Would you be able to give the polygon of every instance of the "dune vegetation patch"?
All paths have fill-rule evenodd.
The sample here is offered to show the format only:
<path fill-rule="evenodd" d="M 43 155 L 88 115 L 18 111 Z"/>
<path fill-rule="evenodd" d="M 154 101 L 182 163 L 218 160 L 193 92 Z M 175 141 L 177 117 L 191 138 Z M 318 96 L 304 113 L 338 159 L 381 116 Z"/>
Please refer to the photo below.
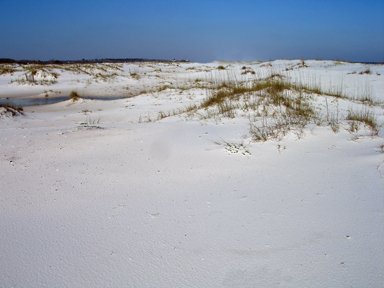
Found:
<path fill-rule="evenodd" d="M 3 115 L 17 116 L 18 115 L 24 115 L 23 107 L 18 107 L 6 104 L 0 104 L 0 116 Z"/>
<path fill-rule="evenodd" d="M 381 103 L 375 100 L 368 88 L 361 89 L 363 95 L 359 97 L 348 95 L 342 85 L 323 90 L 321 81 L 313 81 L 312 85 L 270 69 L 268 74 L 263 77 L 256 73 L 244 76 L 244 71 L 249 71 L 249 67 L 244 66 L 237 71 L 231 68 L 212 74 L 204 79 L 192 80 L 183 87 L 173 87 L 166 85 L 159 88 L 158 93 L 170 88 L 179 89 L 183 91 L 187 89 L 201 89 L 205 95 L 204 99 L 190 104 L 184 107 L 167 111 L 163 110 L 158 112 L 157 119 L 147 119 L 148 121 L 159 120 L 169 117 L 178 116 L 190 120 L 222 122 L 223 119 L 246 118 L 249 124 L 247 135 L 253 141 L 280 140 L 292 131 L 299 139 L 304 133 L 305 128 L 309 125 L 322 126 L 329 126 L 334 133 L 338 132 L 341 127 L 350 127 L 345 129 L 353 133 L 358 133 L 359 122 L 371 131 L 371 135 L 377 135 L 379 124 L 369 108 L 370 105 L 380 105 Z M 304 68 L 308 67 L 306 62 L 302 60 L 298 65 Z M 361 106 L 366 108 L 345 108 L 346 105 Z M 140 122 L 144 121 L 141 117 Z"/>
<path fill-rule="evenodd" d="M 80 99 L 81 98 L 77 91 L 71 91 L 70 96 L 69 94 L 70 99 L 74 102 Z"/>

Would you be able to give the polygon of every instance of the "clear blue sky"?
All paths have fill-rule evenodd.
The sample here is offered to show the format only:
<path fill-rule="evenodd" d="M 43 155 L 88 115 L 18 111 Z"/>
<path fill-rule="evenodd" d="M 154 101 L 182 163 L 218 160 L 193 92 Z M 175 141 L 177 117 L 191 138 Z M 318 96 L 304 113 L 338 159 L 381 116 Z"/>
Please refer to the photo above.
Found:
<path fill-rule="evenodd" d="M 384 62 L 384 0 L 320 0 L 316 1 L 274 0 L 255 1 L 239 0 L 189 0 L 140 0 L 134 1 L 112 0 L 76 0 L 36 0 L 32 1 L 16 0 L 0 0 L 0 58 L 53 60 L 54 59 L 67 60 L 71 59 L 118 58 L 188 59 L 192 61 L 203 62 L 218 60 L 255 60 L 294 59 L 336 59 L 352 61 L 365 61 Z"/>

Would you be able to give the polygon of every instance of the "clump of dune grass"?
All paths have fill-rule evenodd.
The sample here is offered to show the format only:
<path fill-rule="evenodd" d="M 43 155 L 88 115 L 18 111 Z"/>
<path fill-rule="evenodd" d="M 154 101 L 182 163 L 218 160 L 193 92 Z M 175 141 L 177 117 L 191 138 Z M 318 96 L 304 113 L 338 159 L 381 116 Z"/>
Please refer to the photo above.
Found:
<path fill-rule="evenodd" d="M 160 87 L 157 89 L 157 92 L 161 92 L 167 89 L 172 89 L 172 86 L 168 85 L 164 85 Z"/>
<path fill-rule="evenodd" d="M 371 75 L 372 73 L 369 67 L 365 70 L 360 72 L 359 74 L 362 75 L 364 74 Z"/>
<path fill-rule="evenodd" d="M 107 81 L 113 79 L 119 75 L 116 73 L 97 73 L 94 75 L 94 79 L 97 81 L 98 80 Z"/>
<path fill-rule="evenodd" d="M 2 108 L 4 114 L 11 114 L 13 116 L 20 115 L 24 115 L 23 108 L 24 107 L 18 107 L 6 104 L 0 104 L 0 108 Z"/>
<path fill-rule="evenodd" d="M 130 72 L 130 75 L 133 79 L 138 80 L 141 78 L 140 75 L 136 72 Z"/>
<path fill-rule="evenodd" d="M 219 145 L 223 145 L 225 149 L 229 154 L 233 154 L 240 153 L 245 156 L 247 155 L 251 155 L 251 153 L 244 143 L 243 142 L 239 143 L 232 143 L 225 141 L 221 139 L 222 140 L 216 140 L 212 141 L 214 144 Z"/>
<path fill-rule="evenodd" d="M 378 124 L 375 115 L 372 111 L 365 107 L 363 109 L 359 110 L 357 110 L 349 109 L 348 114 L 346 119 L 351 121 L 353 122 L 355 121 L 363 123 L 367 126 L 372 130 L 373 135 L 377 135 L 378 133 Z"/>
<path fill-rule="evenodd" d="M 80 99 L 81 98 L 78 93 L 77 91 L 72 91 L 70 94 L 70 99 L 74 102 Z"/>
<path fill-rule="evenodd" d="M 234 118 L 240 114 L 242 115 L 247 114 L 250 122 L 250 133 L 254 141 L 266 141 L 269 139 L 280 139 L 293 129 L 298 131 L 310 122 L 315 122 L 316 114 L 313 108 L 308 100 L 308 96 L 303 94 L 296 86 L 285 81 L 281 75 L 273 74 L 263 79 L 257 80 L 247 83 L 242 83 L 234 78 L 226 79 L 220 83 L 217 79 L 210 81 L 213 86 L 206 89 L 206 99 L 198 103 L 192 104 L 181 111 L 176 113 L 197 114 L 201 120 L 212 119 L 219 122 L 221 117 Z M 161 119 L 175 114 L 171 113 L 160 112 L 157 119 Z"/>

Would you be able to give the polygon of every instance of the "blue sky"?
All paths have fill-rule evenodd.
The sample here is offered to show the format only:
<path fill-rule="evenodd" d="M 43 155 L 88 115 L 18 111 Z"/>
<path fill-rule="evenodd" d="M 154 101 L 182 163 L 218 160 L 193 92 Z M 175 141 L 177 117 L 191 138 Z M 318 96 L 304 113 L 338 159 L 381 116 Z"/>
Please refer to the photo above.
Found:
<path fill-rule="evenodd" d="M 352 61 L 384 62 L 384 1 L 356 0 L 309 1 L 281 0 L 258 1 L 196 0 L 142 0 L 134 1 L 112 0 L 104 1 L 100 0 L 84 1 L 63 0 L 49 1 L 0 0 L 0 40 L 0 58 L 51 60 L 52 59 L 137 58 L 175 59 L 187 59 L 198 62 L 208 62 L 216 60 L 248 61 L 255 60 L 294 59 L 336 59 Z"/>

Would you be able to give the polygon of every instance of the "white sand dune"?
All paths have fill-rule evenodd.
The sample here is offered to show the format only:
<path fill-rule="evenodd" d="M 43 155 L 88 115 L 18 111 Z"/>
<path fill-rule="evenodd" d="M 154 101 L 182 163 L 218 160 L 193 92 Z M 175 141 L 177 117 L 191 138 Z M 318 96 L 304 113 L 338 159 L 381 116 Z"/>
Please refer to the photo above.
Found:
<path fill-rule="evenodd" d="M 266 63 L 150 63 L 121 65 L 116 77 L 96 82 L 93 75 L 52 69 L 59 74 L 57 82 L 48 86 L 10 81 L 23 78 L 24 70 L 0 76 L 0 97 L 34 97 L 48 93 L 50 97 L 66 95 L 75 90 L 82 96 L 120 96 L 129 98 L 108 101 L 84 99 L 41 106 L 24 107 L 24 115 L 11 116 L 3 111 L 0 120 L 0 287 L 383 287 L 384 249 L 384 178 L 383 127 L 378 125 L 376 136 L 364 123 L 359 123 L 359 130 L 353 133 L 345 116 L 350 109 L 370 109 L 379 125 L 384 119 L 384 66 L 330 61 L 306 61 L 307 67 L 301 67 L 299 60 L 280 60 Z M 335 133 L 327 122 L 317 126 L 311 122 L 303 129 L 293 129 L 282 138 L 259 142 L 253 141 L 247 116 L 239 108 L 234 118 L 224 116 L 202 117 L 204 110 L 191 114 L 185 113 L 163 118 L 159 112 L 170 113 L 206 99 L 208 90 L 199 88 L 195 83 L 232 76 L 242 81 L 266 77 L 274 73 L 284 75 L 292 81 L 321 86 L 324 91 L 339 90 L 350 98 L 315 95 L 312 101 L 325 118 L 327 111 L 337 118 L 338 129 Z M 370 103 L 357 101 L 367 95 L 376 102 Z M 241 74 L 243 65 L 255 73 Z M 220 64 L 227 69 L 223 72 L 216 69 Z"/>

